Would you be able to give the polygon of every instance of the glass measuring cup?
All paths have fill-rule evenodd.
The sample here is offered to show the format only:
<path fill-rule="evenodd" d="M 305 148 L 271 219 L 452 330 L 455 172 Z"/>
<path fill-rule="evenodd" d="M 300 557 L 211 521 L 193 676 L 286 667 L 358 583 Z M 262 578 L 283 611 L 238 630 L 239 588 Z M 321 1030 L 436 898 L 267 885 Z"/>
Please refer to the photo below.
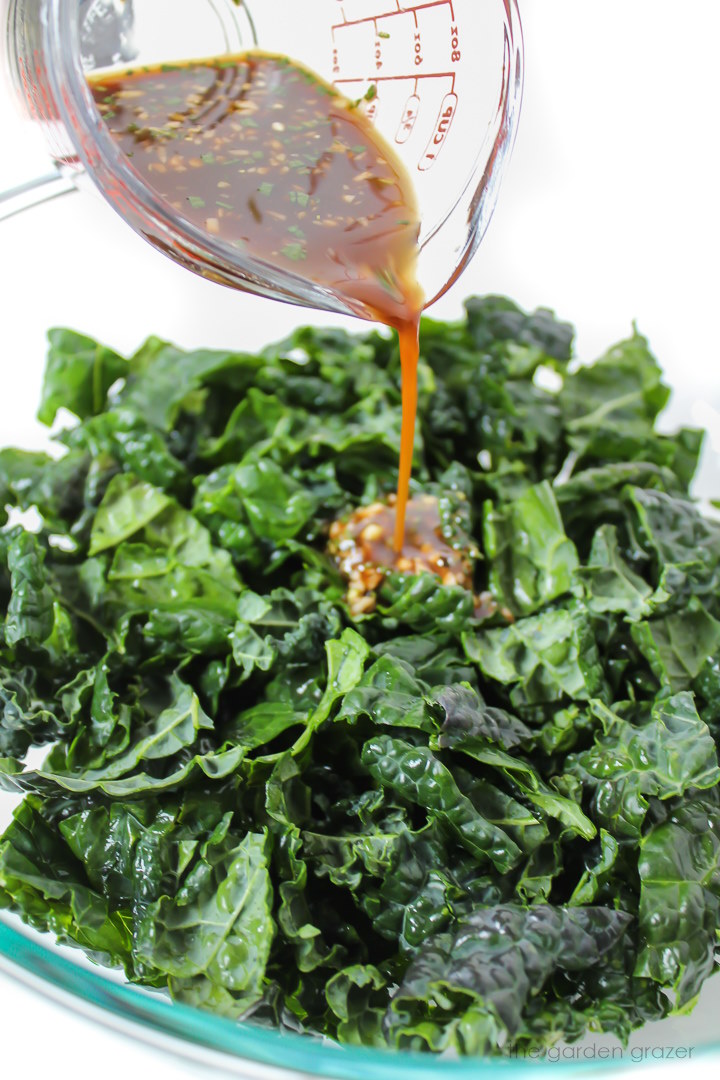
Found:
<path fill-rule="evenodd" d="M 414 182 L 421 214 L 419 282 L 430 304 L 458 278 L 477 248 L 492 215 L 502 174 L 514 139 L 522 91 L 522 40 L 516 0 L 312 0 L 312 5 L 291 0 L 0 0 L 0 24 L 6 71 L 25 112 L 45 134 L 54 161 L 54 170 L 0 197 L 0 219 L 30 204 L 75 188 L 96 187 L 135 230 L 176 261 L 207 278 L 257 294 L 317 308 L 352 313 L 330 290 L 295 273 L 242 252 L 188 221 L 142 180 L 101 122 L 85 77 L 93 71 L 236 53 L 255 47 L 293 57 L 334 83 L 350 98 L 370 97 L 366 108 L 375 125 L 401 158 Z"/>

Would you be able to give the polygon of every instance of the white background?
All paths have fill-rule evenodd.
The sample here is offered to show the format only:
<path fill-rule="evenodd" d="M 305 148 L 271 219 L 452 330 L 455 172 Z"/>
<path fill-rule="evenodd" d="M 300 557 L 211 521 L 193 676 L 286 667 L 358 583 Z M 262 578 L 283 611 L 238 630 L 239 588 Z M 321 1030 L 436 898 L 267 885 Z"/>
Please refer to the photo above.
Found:
<path fill-rule="evenodd" d="M 718 131 L 720 3 L 708 0 L 521 0 L 527 51 L 526 97 L 518 142 L 493 223 L 477 259 L 454 292 L 437 306 L 434 315 L 457 317 L 463 297 L 473 292 L 505 292 L 527 307 L 550 306 L 578 327 L 578 355 L 587 361 L 630 332 L 633 319 L 648 337 L 676 393 L 665 422 L 688 421 L 712 429 L 699 484 L 703 494 L 720 494 L 720 351 L 718 254 L 720 239 Z M 254 346 L 285 333 L 308 315 L 265 301 L 238 295 L 192 277 L 146 247 L 100 202 L 75 194 L 0 225 L 0 444 L 37 444 L 40 436 L 31 419 L 38 396 L 46 328 L 60 323 L 91 333 L 121 350 L 132 350 L 149 332 L 165 335 L 184 345 Z M 188 1075 L 188 1069 L 79 1020 L 0 977 L 0 1055 L 9 1075 L 20 1066 L 27 1076 L 73 1077 L 151 1075 L 159 1080 Z M 33 169 L 34 143 L 13 118 L 6 95 L 0 101 L 0 190 Z M 712 1010 L 704 1011 L 705 1037 L 720 1039 L 712 1024 Z"/>

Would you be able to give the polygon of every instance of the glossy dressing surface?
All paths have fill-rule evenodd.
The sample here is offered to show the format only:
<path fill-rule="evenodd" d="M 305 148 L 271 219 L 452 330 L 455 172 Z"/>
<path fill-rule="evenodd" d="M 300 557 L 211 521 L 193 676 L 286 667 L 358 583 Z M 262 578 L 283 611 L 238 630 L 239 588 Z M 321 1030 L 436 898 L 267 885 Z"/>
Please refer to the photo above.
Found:
<path fill-rule="evenodd" d="M 393 551 L 402 554 L 412 459 L 417 400 L 418 327 L 424 300 L 416 278 L 419 216 L 412 184 L 401 162 L 373 127 L 359 103 L 352 103 L 308 70 L 281 56 L 257 52 L 235 56 L 91 76 L 90 86 L 99 111 L 111 133 L 143 180 L 189 221 L 255 259 L 303 275 L 344 300 L 360 316 L 382 322 L 398 330 L 402 364 L 403 423 Z"/>
<path fill-rule="evenodd" d="M 346 520 L 334 522 L 330 529 L 329 552 L 349 585 L 347 599 L 352 612 L 356 616 L 373 612 L 377 602 L 376 592 L 381 584 L 387 568 L 410 574 L 432 573 L 448 586 L 458 585 L 472 590 L 474 551 L 461 545 L 455 545 L 444 538 L 442 517 L 438 499 L 430 495 L 420 495 L 408 501 L 405 514 L 406 530 L 399 556 L 395 551 L 394 542 L 397 523 L 396 508 L 379 502 L 358 509 Z"/>

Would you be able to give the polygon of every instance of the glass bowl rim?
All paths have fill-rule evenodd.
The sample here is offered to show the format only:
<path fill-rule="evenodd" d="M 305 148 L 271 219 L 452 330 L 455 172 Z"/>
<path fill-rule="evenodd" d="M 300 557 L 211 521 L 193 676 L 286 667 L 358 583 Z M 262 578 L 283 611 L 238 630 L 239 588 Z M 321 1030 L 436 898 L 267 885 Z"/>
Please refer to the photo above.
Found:
<path fill-rule="evenodd" d="M 112 1028 L 132 1034 L 147 1044 L 172 1052 L 178 1057 L 203 1062 L 205 1053 L 213 1055 L 212 1065 L 232 1072 L 249 1065 L 254 1080 L 427 1080 L 476 1078 L 480 1069 L 489 1080 L 506 1075 L 546 1074 L 549 1069 L 563 1068 L 566 1075 L 628 1065 L 624 1058 L 591 1056 L 557 1060 L 531 1054 L 515 1057 L 470 1056 L 450 1060 L 428 1053 L 336 1045 L 298 1034 L 236 1022 L 110 978 L 98 970 L 86 969 L 12 925 L 17 917 L 0 911 L 0 972 L 100 1023 L 104 1017 Z M 720 1057 L 720 1040 L 697 1046 L 694 1062 Z M 663 1064 L 647 1058 L 643 1065 Z"/>

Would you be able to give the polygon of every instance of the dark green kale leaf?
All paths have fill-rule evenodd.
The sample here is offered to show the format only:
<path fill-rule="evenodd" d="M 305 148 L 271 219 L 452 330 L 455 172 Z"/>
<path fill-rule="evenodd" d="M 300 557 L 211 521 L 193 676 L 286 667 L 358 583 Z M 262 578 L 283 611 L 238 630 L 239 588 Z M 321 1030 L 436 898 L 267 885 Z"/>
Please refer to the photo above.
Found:
<path fill-rule="evenodd" d="M 711 607 L 716 604 L 720 575 L 720 524 L 702 516 L 696 504 L 687 499 L 661 491 L 631 487 L 625 493 L 629 512 L 632 516 L 632 529 L 637 546 L 646 553 L 652 564 L 655 585 L 666 593 L 667 607 L 671 610 L 684 607 L 693 596 L 703 599 Z"/>
<path fill-rule="evenodd" d="M 639 913 L 640 947 L 636 969 L 636 975 L 650 978 L 676 991 L 678 1006 L 684 1006 L 697 995 L 704 981 L 714 970 L 718 920 L 720 913 L 720 810 L 715 799 L 695 798 L 680 806 L 667 821 L 654 827 L 641 841 L 639 865 L 641 884 Z"/>
<path fill-rule="evenodd" d="M 198 851 L 197 858 L 174 897 L 164 896 L 146 908 L 137 924 L 134 946 L 136 956 L 141 963 L 167 976 L 169 989 L 177 1000 L 213 1009 L 221 1015 L 241 1016 L 261 999 L 275 929 L 272 914 L 272 887 L 269 870 L 268 834 L 248 833 L 240 840 L 229 832 L 231 817 L 228 813 Z"/>
<path fill-rule="evenodd" d="M 189 477 L 183 464 L 172 454 L 165 435 L 132 410 L 118 408 L 94 417 L 63 434 L 63 441 L 77 453 L 83 450 L 94 458 L 106 455 L 114 459 L 119 465 L 133 473 L 138 479 L 171 492 L 183 492 L 187 488 Z M 60 462 L 73 461 L 72 455 L 67 455 Z"/>
<path fill-rule="evenodd" d="M 277 589 L 264 596 L 246 590 L 237 602 L 237 621 L 230 638 L 234 660 L 245 679 L 257 670 L 268 672 L 279 662 L 286 668 L 300 668 L 307 671 L 323 657 L 326 642 L 339 635 L 341 628 L 340 616 L 336 608 L 317 591 L 302 587 L 294 591 L 284 588 Z"/>
<path fill-rule="evenodd" d="M 385 727 L 416 728 L 432 733 L 436 728 L 431 705 L 425 698 L 430 689 L 414 677 L 411 666 L 401 660 L 382 655 L 365 673 L 357 686 L 346 695 L 336 718 L 355 725 L 362 718 L 366 718 L 376 726 Z"/>
<path fill-rule="evenodd" d="M 548 608 L 541 613 L 512 623 L 506 627 L 487 630 L 476 634 L 464 633 L 463 642 L 468 656 L 488 679 L 511 686 L 510 700 L 516 708 L 543 703 L 554 703 L 570 699 L 585 701 L 602 693 L 604 681 L 593 626 L 586 609 L 575 600 L 570 600 L 562 607 Z"/>
<path fill-rule="evenodd" d="M 118 404 L 159 429 L 169 431 L 184 412 L 192 414 L 200 411 L 209 394 L 209 387 L 218 386 L 240 395 L 249 387 L 262 363 L 260 358 L 249 354 L 215 350 L 196 350 L 187 352 L 157 338 L 150 338 L 128 362 L 124 386 L 118 396 Z"/>
<path fill-rule="evenodd" d="M 591 749 L 567 759 L 565 767 L 567 773 L 578 777 L 591 798 L 593 816 L 614 836 L 638 839 L 647 813 L 649 796 L 668 799 L 695 789 L 708 789 L 716 787 L 720 778 L 716 746 L 708 727 L 700 718 L 689 693 L 680 693 L 673 697 L 659 700 L 638 727 L 597 701 L 590 704 L 600 719 L 604 730 Z"/>
<path fill-rule="evenodd" d="M 471 740 L 477 745 L 495 745 L 504 750 L 511 750 L 531 738 L 531 731 L 520 720 L 501 709 L 488 706 L 480 694 L 468 684 L 451 685 L 437 692 L 435 699 L 443 714 L 442 731 L 439 741 L 440 746 L 454 749 L 463 745 L 467 740 Z"/>
<path fill-rule="evenodd" d="M 362 754 L 363 763 L 378 783 L 421 807 L 448 827 L 460 843 L 480 861 L 490 860 L 500 872 L 510 869 L 518 860 L 520 853 L 519 848 L 501 828 L 486 820 L 475 808 L 470 800 L 461 793 L 449 769 L 426 747 L 410 745 L 402 740 L 381 735 L 365 743 Z"/>
<path fill-rule="evenodd" d="M 378 992 L 386 988 L 387 980 L 375 966 L 366 964 L 354 964 L 340 971 L 328 981 L 325 992 L 329 1006 L 338 1021 L 338 1035 L 341 1040 L 351 1044 L 382 1047 L 386 1044 L 382 1031 L 383 1010 L 382 1005 L 383 997 Z M 373 1008 L 373 1001 L 378 1003 Z"/>
<path fill-rule="evenodd" d="M 10 449 L 0 450 L 0 506 L 11 505 L 23 511 L 35 506 L 48 528 L 61 533 L 68 531 L 83 506 L 83 489 L 89 466 L 89 459 L 84 452 L 74 450 L 57 459 L 44 453 Z"/>
<path fill-rule="evenodd" d="M 237 600 L 241 584 L 228 552 L 213 545 L 209 532 L 185 509 L 169 500 L 163 504 L 152 488 L 149 501 L 158 512 L 147 520 L 139 519 L 130 539 L 120 539 L 127 531 L 122 520 L 125 492 L 118 497 L 118 487 L 112 482 L 96 518 L 103 522 L 113 521 L 114 532 L 106 531 L 100 536 L 93 531 L 93 549 L 115 547 L 107 573 L 105 590 L 99 597 L 98 613 L 103 618 L 112 617 L 119 641 L 124 639 L 133 621 L 139 626 L 147 647 L 153 654 L 184 657 L 188 654 L 214 654 L 229 652 L 228 639 L 235 619 Z M 137 495 L 138 485 L 127 472 L 117 479 L 132 479 L 131 498 Z M 107 513 L 102 514 L 107 501 Z"/>
<path fill-rule="evenodd" d="M 116 381 L 125 377 L 128 372 L 127 362 L 120 355 L 90 338 L 66 329 L 53 329 L 48 332 L 49 346 L 38 418 L 44 424 L 53 425 L 58 409 L 65 408 L 81 419 L 102 413 L 106 408 L 108 392 Z"/>
<path fill-rule="evenodd" d="M 131 473 L 121 473 L 112 478 L 95 517 L 90 540 L 89 554 L 93 556 L 103 551 L 117 547 L 121 542 L 135 535 L 171 505 L 171 499 L 166 493 L 139 479 Z"/>
<path fill-rule="evenodd" d="M 660 686 L 669 688 L 672 693 L 687 689 L 720 644 L 720 622 L 709 614 L 698 599 L 692 597 L 685 611 L 635 624 L 631 630 L 633 640 L 647 661 Z"/>
<path fill-rule="evenodd" d="M 529 998 L 538 995 L 554 971 L 580 972 L 599 964 L 627 930 L 631 916 L 608 908 L 566 908 L 539 904 L 528 908 L 512 904 L 485 908 L 460 921 L 454 931 L 427 940 L 393 995 L 384 1021 L 389 1040 L 399 1047 L 418 1048 L 424 1043 L 432 1050 L 454 1048 L 466 1053 L 485 1053 L 508 1036 L 512 1037 L 520 1030 L 523 1010 Z"/>
<path fill-rule="evenodd" d="M 12 647 L 22 643 L 30 647 L 42 645 L 49 637 L 53 628 L 53 611 L 54 601 L 45 566 L 46 553 L 34 535 L 28 532 L 20 532 L 10 542 L 7 554 L 7 566 L 10 573 L 11 594 L 7 606 L 5 618 L 4 635 L 6 643 Z"/>
<path fill-rule="evenodd" d="M 578 567 L 578 559 L 574 544 L 567 538 L 551 486 L 546 481 L 529 489 L 502 510 L 487 502 L 484 515 L 484 550 L 490 563 L 489 588 L 494 598 L 502 603 L 516 615 L 529 615 L 571 590 L 573 575 Z"/>
<path fill-rule="evenodd" d="M 655 420 L 669 399 L 670 391 L 662 382 L 660 369 L 643 336 L 635 332 L 633 337 L 615 346 L 590 367 L 580 367 L 566 378 L 557 399 L 562 409 L 568 444 L 577 459 L 586 464 L 611 461 L 625 462 L 640 461 L 666 467 L 674 471 L 682 485 L 687 486 L 696 469 L 701 439 L 700 433 L 690 430 L 669 438 L 654 431 Z"/>
<path fill-rule="evenodd" d="M 40 680 L 34 668 L 28 667 L 13 671 L 4 670 L 0 665 L 0 713 L 2 720 L 0 727 L 0 755 L 4 757 L 23 758 L 30 746 L 46 744 L 65 736 L 65 728 L 69 726 L 67 719 L 56 711 L 55 705 L 39 696 L 37 684 Z"/>
<path fill-rule="evenodd" d="M 624 560 L 620 547 L 616 525 L 604 524 L 595 533 L 586 566 L 576 567 L 575 576 L 582 584 L 588 610 L 593 614 L 622 613 L 630 620 L 636 621 L 652 613 L 654 607 L 652 587 Z"/>
<path fill-rule="evenodd" d="M 462 586 L 445 586 L 431 574 L 415 575 L 392 573 L 387 575 L 381 587 L 379 597 L 379 611 L 385 624 L 390 627 L 405 626 L 420 634 L 449 631 L 457 635 L 473 620 L 474 608 L 472 595 Z"/>
<path fill-rule="evenodd" d="M 276 547 L 303 534 L 302 529 L 310 530 L 310 521 L 320 508 L 316 496 L 271 461 L 263 459 L 256 463 L 224 466 L 204 477 L 196 492 L 194 512 L 200 521 L 209 529 L 217 543 L 230 553 L 240 567 L 261 568 Z"/>
<path fill-rule="evenodd" d="M 545 360 L 551 359 L 562 365 L 567 364 L 571 357 L 574 329 L 570 324 L 557 319 L 552 311 L 542 308 L 529 315 L 507 298 L 498 296 L 472 297 L 466 303 L 468 329 L 478 350 L 494 350 L 502 352 L 513 346 L 529 348 L 539 352 Z"/>
<path fill-rule="evenodd" d="M 131 975 L 131 942 L 127 922 L 119 911 L 115 912 L 100 893 L 88 887 L 83 865 L 73 855 L 55 826 L 44 817 L 42 801 L 31 795 L 17 808 L 0 844 L 0 906 L 21 912 L 35 929 L 51 931 L 59 941 L 80 945 L 96 962 L 125 967 Z"/>

